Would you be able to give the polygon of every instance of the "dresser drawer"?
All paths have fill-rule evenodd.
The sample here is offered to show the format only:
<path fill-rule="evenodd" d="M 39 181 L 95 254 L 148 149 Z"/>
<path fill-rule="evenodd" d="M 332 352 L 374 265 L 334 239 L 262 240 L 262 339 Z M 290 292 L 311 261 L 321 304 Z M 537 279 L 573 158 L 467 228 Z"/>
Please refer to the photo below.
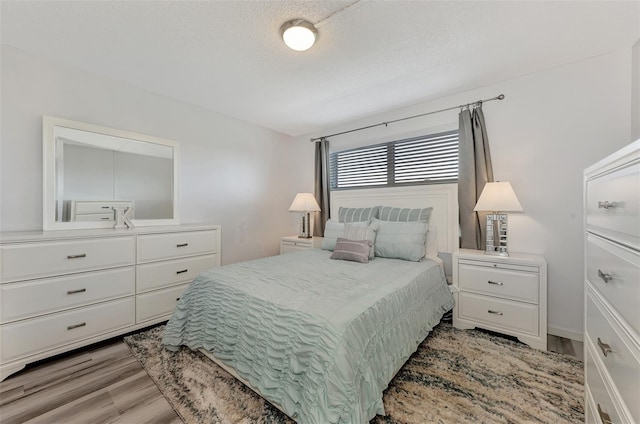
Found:
<path fill-rule="evenodd" d="M 125 208 L 133 206 L 131 201 L 82 201 L 80 202 L 74 202 L 73 207 L 76 215 L 83 214 L 100 214 L 107 213 L 113 216 L 114 213 L 113 210 L 114 207 Z"/>
<path fill-rule="evenodd" d="M 529 272 L 504 268 L 481 266 L 460 260 L 458 267 L 458 284 L 461 289 L 505 298 L 533 303 L 538 303 L 539 293 L 539 274 L 536 272 Z"/>
<path fill-rule="evenodd" d="M 42 279 L 31 281 L 0 285 L 0 324 L 72 308 L 135 294 L 135 275 L 134 266 L 130 267 L 70 275 L 61 277 Z"/>
<path fill-rule="evenodd" d="M 602 376 L 595 362 L 596 353 L 592 351 L 592 347 L 588 345 L 586 351 L 585 365 L 586 371 L 586 385 L 585 389 L 587 393 L 586 400 L 593 400 L 591 407 L 595 409 L 585 416 L 586 423 L 600 424 L 604 423 L 606 419 L 610 419 L 610 423 L 621 423 L 620 417 L 614 405 L 613 397 L 609 392 Z"/>
<path fill-rule="evenodd" d="M 112 214 L 88 214 L 76 215 L 74 219 L 74 220 L 79 222 L 96 221 L 115 221 L 114 217 L 114 213 L 110 213 Z"/>
<path fill-rule="evenodd" d="M 175 308 L 178 301 L 187 287 L 189 283 L 150 292 L 136 296 L 136 319 L 138 323 L 148 320 L 168 315 L 172 313 Z"/>
<path fill-rule="evenodd" d="M 591 234 L 587 234 L 586 251 L 586 278 L 602 295 L 611 305 L 615 305 L 616 309 L 638 334 L 640 334 L 640 307 L 638 303 L 640 299 L 640 253 Z"/>
<path fill-rule="evenodd" d="M 135 302 L 133 297 L 107 302 L 50 315 L 44 317 L 26 320 L 0 326 L 0 338 L 1 342 L 0 353 L 0 362 L 6 362 L 41 352 L 129 326 L 134 324 L 135 312 Z"/>
<path fill-rule="evenodd" d="M 636 249 L 640 249 L 640 163 L 636 163 L 587 181 L 585 207 L 587 229 L 599 233 Z"/>
<path fill-rule="evenodd" d="M 460 318 L 488 324 L 505 329 L 526 333 L 534 335 L 538 335 L 538 319 L 539 309 L 537 305 L 519 302 L 487 296 L 474 294 L 465 292 L 459 292 L 459 302 L 458 311 Z"/>
<path fill-rule="evenodd" d="M 216 254 L 211 255 L 207 255 L 167 261 L 149 263 L 137 266 L 136 271 L 137 278 L 136 279 L 137 291 L 138 293 L 182 282 L 190 282 L 201 272 L 216 266 Z"/>
<path fill-rule="evenodd" d="M 586 321 L 587 335 L 597 350 L 596 354 L 604 365 L 614 384 L 634 418 L 635 422 L 640 422 L 640 383 L 640 352 L 637 347 L 616 324 L 614 318 L 605 310 L 604 306 L 594 298 L 592 293 L 588 290 L 586 306 Z M 605 357 L 604 351 L 608 352 Z"/>
<path fill-rule="evenodd" d="M 138 238 L 138 244 L 137 248 L 138 258 L 138 263 L 148 262 L 157 260 L 212 253 L 217 253 L 217 237 L 216 230 L 209 230 L 205 231 L 199 231 L 141 235 Z"/>
<path fill-rule="evenodd" d="M 112 237 L 114 238 L 93 239 L 13 245 L 5 245 L 0 247 L 1 261 L 0 265 L 2 282 L 17 281 L 40 277 L 45 277 L 69 273 L 74 273 L 104 268 L 132 265 L 134 264 L 134 237 Z"/>

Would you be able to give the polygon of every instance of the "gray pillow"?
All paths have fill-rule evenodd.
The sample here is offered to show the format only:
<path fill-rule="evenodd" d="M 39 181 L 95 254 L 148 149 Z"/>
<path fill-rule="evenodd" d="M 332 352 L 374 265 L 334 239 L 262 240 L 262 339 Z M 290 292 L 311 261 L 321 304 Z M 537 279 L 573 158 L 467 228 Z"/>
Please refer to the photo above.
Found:
<path fill-rule="evenodd" d="M 376 205 L 375 207 L 361 208 L 350 208 L 340 207 L 338 211 L 338 218 L 339 222 L 361 222 L 363 221 L 370 222 L 372 218 L 378 218 L 378 208 Z"/>
<path fill-rule="evenodd" d="M 366 222 L 352 222 L 343 224 L 344 226 L 344 231 L 342 237 L 346 239 L 353 240 L 369 240 L 372 242 L 369 255 L 369 259 L 373 259 L 375 256 L 375 249 L 374 245 L 375 241 L 377 228 L 377 224 L 371 225 Z"/>
<path fill-rule="evenodd" d="M 377 223 L 378 227 L 375 245 L 375 256 L 379 257 L 408 260 L 411 261 L 420 261 L 425 255 L 425 245 L 428 226 L 427 222 L 399 222 L 381 221 L 374 219 L 374 224 Z"/>
<path fill-rule="evenodd" d="M 345 224 L 332 219 L 328 219 L 325 225 L 324 237 L 322 242 L 321 249 L 326 250 L 333 251 L 338 237 L 342 237 L 344 233 Z"/>
<path fill-rule="evenodd" d="M 402 222 L 429 222 L 433 207 L 421 208 L 403 208 L 393 207 L 379 206 L 378 219 L 385 221 Z"/>
<path fill-rule="evenodd" d="M 351 240 L 343 238 L 338 238 L 333 252 L 330 258 L 335 259 L 351 261 L 363 263 L 369 263 L 369 253 L 370 249 L 373 244 L 370 240 Z"/>

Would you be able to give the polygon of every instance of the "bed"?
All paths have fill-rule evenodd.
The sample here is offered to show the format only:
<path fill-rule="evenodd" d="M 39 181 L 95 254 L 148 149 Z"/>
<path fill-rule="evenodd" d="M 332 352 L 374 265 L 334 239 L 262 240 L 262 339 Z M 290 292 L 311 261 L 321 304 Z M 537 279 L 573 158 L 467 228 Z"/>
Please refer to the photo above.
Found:
<path fill-rule="evenodd" d="M 234 264 L 204 272 L 195 279 L 181 298 L 165 330 L 163 344 L 172 351 L 184 346 L 200 350 L 298 423 L 366 423 L 377 414 L 384 415 L 382 393 L 393 377 L 441 318 L 455 304 L 438 258 L 424 258 L 417 260 L 377 257 L 367 263 L 332 258 L 343 244 L 338 244 L 335 251 L 314 249 Z M 385 221 L 383 229 L 393 226 Z M 378 229 L 378 236 L 385 233 Z"/>

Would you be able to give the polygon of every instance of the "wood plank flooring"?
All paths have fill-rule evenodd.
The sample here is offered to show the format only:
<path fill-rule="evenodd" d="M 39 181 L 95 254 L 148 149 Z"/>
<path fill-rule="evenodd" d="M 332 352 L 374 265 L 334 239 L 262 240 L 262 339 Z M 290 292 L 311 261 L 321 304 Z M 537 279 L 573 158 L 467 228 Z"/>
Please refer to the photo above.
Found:
<path fill-rule="evenodd" d="M 0 383 L 0 422 L 4 424 L 25 423 L 96 424 L 101 423 L 148 424 L 182 423 L 180 419 L 121 339 L 117 338 L 30 366 Z M 550 350 L 582 358 L 582 343 L 549 335 L 548 344 Z"/>

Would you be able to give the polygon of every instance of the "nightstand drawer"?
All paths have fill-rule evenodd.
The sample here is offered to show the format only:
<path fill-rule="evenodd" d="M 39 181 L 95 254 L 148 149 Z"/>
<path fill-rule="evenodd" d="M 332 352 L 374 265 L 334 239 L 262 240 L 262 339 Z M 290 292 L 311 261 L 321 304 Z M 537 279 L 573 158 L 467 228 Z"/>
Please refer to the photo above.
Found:
<path fill-rule="evenodd" d="M 460 260 L 459 264 L 458 273 L 458 284 L 461 289 L 484 294 L 533 303 L 538 303 L 539 293 L 539 274 L 536 272 L 529 272 L 503 268 L 481 266 Z"/>
<path fill-rule="evenodd" d="M 538 335 L 538 318 L 539 310 L 537 305 L 512 301 L 488 296 L 480 295 L 464 292 L 459 292 L 459 314 L 460 318 L 488 324 L 505 329 L 528 333 L 534 335 Z"/>

